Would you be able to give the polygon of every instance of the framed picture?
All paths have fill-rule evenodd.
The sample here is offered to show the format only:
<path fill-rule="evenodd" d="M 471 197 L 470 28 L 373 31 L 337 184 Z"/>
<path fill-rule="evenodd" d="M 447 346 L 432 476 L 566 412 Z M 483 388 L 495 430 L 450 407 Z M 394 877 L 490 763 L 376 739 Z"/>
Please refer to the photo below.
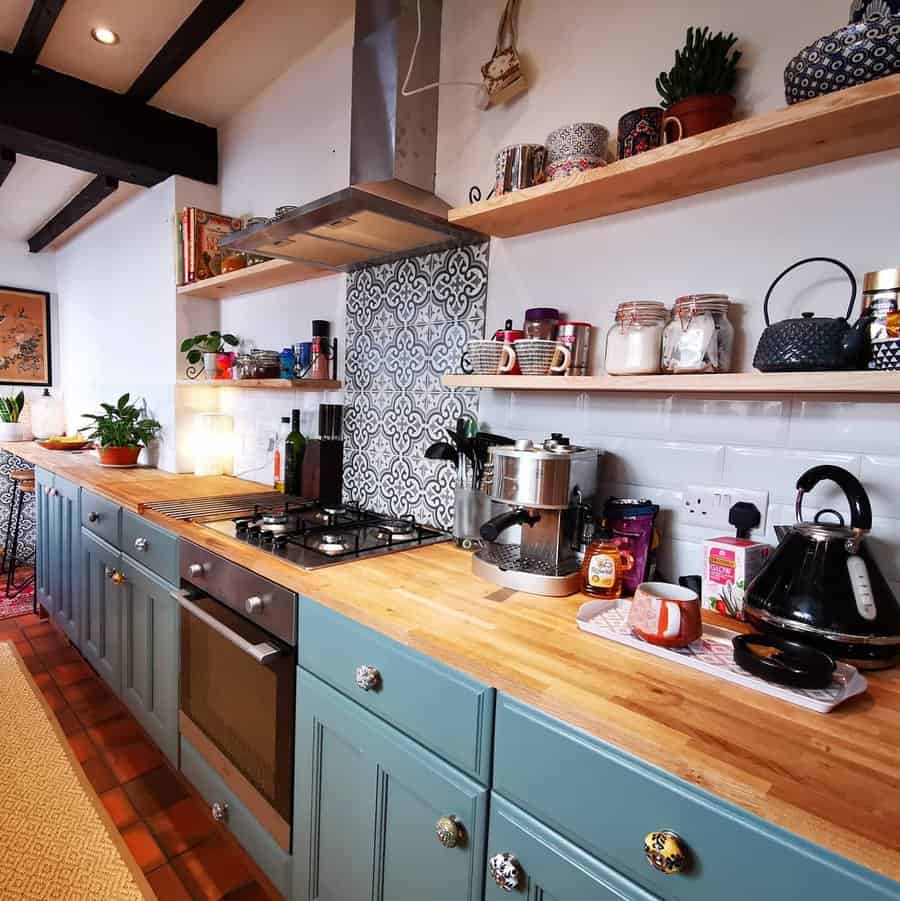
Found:
<path fill-rule="evenodd" d="M 46 292 L 0 286 L 0 384 L 42 386 L 50 386 L 52 378 L 51 363 L 51 327 L 50 294 Z"/>

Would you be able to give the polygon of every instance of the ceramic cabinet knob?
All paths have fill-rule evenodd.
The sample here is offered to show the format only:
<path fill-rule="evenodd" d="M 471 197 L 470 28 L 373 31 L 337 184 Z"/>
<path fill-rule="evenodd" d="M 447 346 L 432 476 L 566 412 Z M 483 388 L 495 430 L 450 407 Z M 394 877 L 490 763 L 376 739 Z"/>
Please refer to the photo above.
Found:
<path fill-rule="evenodd" d="M 211 812 L 213 819 L 219 822 L 223 822 L 227 821 L 229 808 L 227 802 L 216 802 L 211 805 Z"/>
<path fill-rule="evenodd" d="M 376 690 L 379 686 L 381 681 L 381 677 L 377 668 L 371 665 L 362 665 L 357 668 L 355 675 L 355 680 L 358 687 L 365 692 Z"/>
<path fill-rule="evenodd" d="M 664 830 L 649 833 L 644 840 L 644 850 L 648 863 L 656 870 L 666 875 L 681 873 L 687 868 L 688 860 L 688 855 L 686 847 L 681 838 L 674 832 Z"/>
<path fill-rule="evenodd" d="M 134 546 L 137 551 L 146 552 L 148 549 L 148 540 L 144 537 L 137 537 L 134 542 Z"/>
<path fill-rule="evenodd" d="M 457 847 L 464 839 L 464 830 L 461 824 L 457 820 L 455 816 L 441 817 L 436 824 L 435 829 L 438 840 L 445 848 L 451 849 Z"/>
<path fill-rule="evenodd" d="M 93 511 L 89 513 L 87 518 L 90 523 L 96 523 L 100 519 L 100 515 L 96 512 Z"/>
<path fill-rule="evenodd" d="M 124 574 L 117 570 L 113 570 L 111 577 L 112 582 L 117 586 L 122 585 L 126 580 Z"/>
<path fill-rule="evenodd" d="M 492 879 L 501 889 L 507 892 L 511 892 L 519 888 L 522 881 L 522 871 L 518 861 L 513 854 L 506 853 L 499 853 L 489 859 L 489 871 Z"/>

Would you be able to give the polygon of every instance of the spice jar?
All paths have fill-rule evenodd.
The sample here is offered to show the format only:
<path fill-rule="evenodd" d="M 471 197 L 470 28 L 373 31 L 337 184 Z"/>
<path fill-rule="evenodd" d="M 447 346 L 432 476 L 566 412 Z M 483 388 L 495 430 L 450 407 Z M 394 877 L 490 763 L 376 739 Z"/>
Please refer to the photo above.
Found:
<path fill-rule="evenodd" d="M 545 340 L 555 340 L 557 336 L 557 329 L 559 322 L 559 311 L 554 308 L 533 308 L 526 310 L 525 314 L 524 329 L 527 338 L 535 338 Z"/>
<path fill-rule="evenodd" d="M 682 297 L 676 300 L 671 320 L 663 334 L 662 362 L 664 371 L 671 373 L 708 373 L 725 372 L 730 371 L 734 338 L 734 329 L 728 318 L 729 299 L 727 295 L 715 294 L 701 294 Z"/>
<path fill-rule="evenodd" d="M 611 375 L 655 374 L 660 372 L 662 340 L 669 314 L 661 302 L 624 302 L 617 307 L 614 323 L 607 334 L 606 355 L 606 370 Z"/>
<path fill-rule="evenodd" d="M 257 349 L 252 351 L 250 368 L 252 373 L 250 377 L 260 379 L 278 379 L 280 376 L 280 354 L 275 351 Z"/>
<path fill-rule="evenodd" d="M 869 331 L 870 341 L 874 343 L 891 337 L 888 333 L 888 315 L 900 311 L 900 268 L 896 268 L 866 273 L 863 286 L 863 317 L 871 316 Z"/>

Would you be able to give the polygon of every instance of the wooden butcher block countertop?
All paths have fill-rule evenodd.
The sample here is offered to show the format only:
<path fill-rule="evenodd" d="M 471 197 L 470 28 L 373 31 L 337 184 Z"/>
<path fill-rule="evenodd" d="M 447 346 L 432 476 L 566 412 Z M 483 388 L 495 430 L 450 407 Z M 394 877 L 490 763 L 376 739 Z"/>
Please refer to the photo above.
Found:
<path fill-rule="evenodd" d="M 200 525 L 173 520 L 152 510 L 144 512 L 150 520 L 384 634 L 460 670 L 796 834 L 898 881 L 900 876 L 900 669 L 869 675 L 869 692 L 823 716 L 578 631 L 574 618 L 585 596 L 555 599 L 505 591 L 470 574 L 470 554 L 447 543 L 307 572 Z M 54 465 L 54 452 L 22 453 L 23 444 L 1 446 L 136 509 L 139 503 L 196 496 L 202 484 L 221 485 L 223 495 L 259 490 L 259 484 L 233 479 L 206 480 L 160 473 L 102 470 L 91 461 Z"/>

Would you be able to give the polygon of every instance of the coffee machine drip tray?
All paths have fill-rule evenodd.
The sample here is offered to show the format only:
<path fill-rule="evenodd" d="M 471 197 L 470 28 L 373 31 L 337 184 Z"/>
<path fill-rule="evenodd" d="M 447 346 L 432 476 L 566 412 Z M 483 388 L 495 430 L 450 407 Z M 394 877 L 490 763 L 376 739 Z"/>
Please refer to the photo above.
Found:
<path fill-rule="evenodd" d="M 552 597 L 562 597 L 577 593 L 581 586 L 581 576 L 579 564 L 574 558 L 555 565 L 534 557 L 524 556 L 520 545 L 489 544 L 474 555 L 472 563 L 473 574 L 495 584 L 517 591 Z"/>

